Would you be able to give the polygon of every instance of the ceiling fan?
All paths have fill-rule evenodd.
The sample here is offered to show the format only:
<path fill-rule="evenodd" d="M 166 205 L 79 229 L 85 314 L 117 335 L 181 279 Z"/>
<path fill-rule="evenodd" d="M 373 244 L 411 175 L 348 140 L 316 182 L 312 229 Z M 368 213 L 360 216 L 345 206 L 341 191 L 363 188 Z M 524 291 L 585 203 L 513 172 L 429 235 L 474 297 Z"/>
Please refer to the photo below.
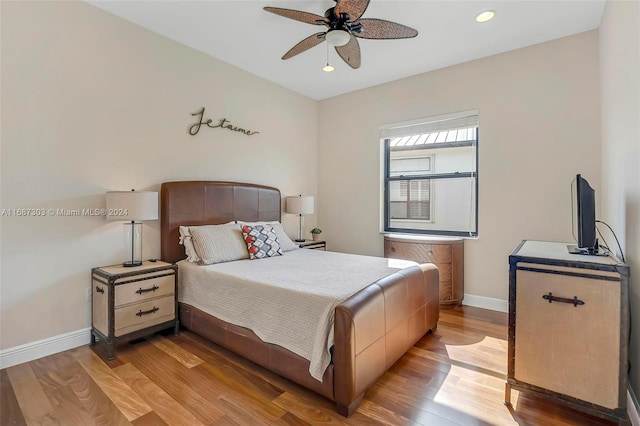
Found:
<path fill-rule="evenodd" d="M 350 66 L 355 69 L 359 68 L 361 64 L 360 46 L 356 38 L 369 39 L 393 39 L 412 38 L 418 36 L 418 30 L 393 22 L 380 19 L 368 18 L 361 18 L 371 0 L 334 0 L 337 5 L 326 10 L 323 16 L 296 10 L 273 7 L 264 7 L 264 10 L 284 17 L 315 25 L 324 25 L 328 30 L 316 33 L 302 40 L 285 53 L 281 59 L 285 60 L 295 56 L 325 41 L 329 44 L 334 46 L 339 56 Z"/>

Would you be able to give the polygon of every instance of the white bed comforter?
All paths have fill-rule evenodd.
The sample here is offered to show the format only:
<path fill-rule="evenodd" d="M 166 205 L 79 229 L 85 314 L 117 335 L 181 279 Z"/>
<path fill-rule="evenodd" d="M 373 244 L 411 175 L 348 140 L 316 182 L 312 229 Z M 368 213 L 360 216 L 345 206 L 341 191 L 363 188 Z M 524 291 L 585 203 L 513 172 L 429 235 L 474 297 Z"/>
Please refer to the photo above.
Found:
<path fill-rule="evenodd" d="M 245 260 L 202 266 L 185 261 L 179 262 L 179 300 L 230 323 L 251 329 L 263 341 L 279 345 L 310 361 L 310 375 L 320 381 L 330 361 L 330 348 L 333 344 L 334 307 L 368 285 L 401 269 L 418 265 L 414 262 L 315 250 L 299 249 L 275 257 L 257 260 Z"/>

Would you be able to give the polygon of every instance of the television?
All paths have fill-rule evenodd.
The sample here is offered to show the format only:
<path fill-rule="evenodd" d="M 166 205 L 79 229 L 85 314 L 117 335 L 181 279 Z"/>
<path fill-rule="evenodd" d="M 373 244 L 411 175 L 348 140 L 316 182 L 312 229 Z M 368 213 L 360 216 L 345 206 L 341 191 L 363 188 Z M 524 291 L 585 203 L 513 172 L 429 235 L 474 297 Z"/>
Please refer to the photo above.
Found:
<path fill-rule="evenodd" d="M 596 255 L 600 255 L 596 233 L 596 217 L 595 192 L 586 179 L 578 173 L 571 186 L 572 214 L 572 226 L 573 236 L 578 245 L 568 245 L 569 252 L 573 254 Z"/>

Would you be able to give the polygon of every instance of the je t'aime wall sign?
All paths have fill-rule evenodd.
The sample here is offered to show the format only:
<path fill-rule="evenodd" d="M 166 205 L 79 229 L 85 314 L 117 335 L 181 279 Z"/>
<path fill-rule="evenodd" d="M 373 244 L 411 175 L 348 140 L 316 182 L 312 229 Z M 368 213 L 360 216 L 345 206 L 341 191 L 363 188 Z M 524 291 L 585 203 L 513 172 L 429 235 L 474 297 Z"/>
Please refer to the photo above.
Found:
<path fill-rule="evenodd" d="M 234 125 L 228 120 L 225 118 L 220 119 L 215 125 L 212 119 L 205 119 L 204 115 L 205 113 L 205 107 L 202 107 L 198 112 L 190 114 L 197 117 L 197 121 L 189 127 L 189 134 L 195 136 L 200 130 L 201 126 L 206 126 L 213 129 L 217 128 L 231 130 L 229 131 L 239 132 L 249 136 L 260 133 L 260 132 L 248 130 Z"/>

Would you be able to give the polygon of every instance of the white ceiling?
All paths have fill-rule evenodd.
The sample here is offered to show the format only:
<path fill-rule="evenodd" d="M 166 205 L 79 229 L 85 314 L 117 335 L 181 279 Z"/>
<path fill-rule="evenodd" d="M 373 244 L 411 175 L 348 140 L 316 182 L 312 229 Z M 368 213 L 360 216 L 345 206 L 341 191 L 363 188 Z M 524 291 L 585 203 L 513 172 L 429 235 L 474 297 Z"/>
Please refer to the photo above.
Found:
<path fill-rule="evenodd" d="M 390 20 L 417 29 L 420 35 L 413 39 L 391 40 L 360 40 L 362 64 L 356 71 L 344 63 L 331 47 L 329 62 L 337 68 L 333 73 L 325 73 L 321 69 L 326 63 L 326 42 L 284 62 L 281 56 L 300 40 L 325 28 L 281 17 L 261 10 L 265 5 L 300 10 L 321 15 L 335 4 L 332 0 L 262 1 L 239 0 L 229 1 L 211 0 L 192 1 L 86 0 L 91 4 L 160 34 L 271 81 L 318 100 L 499 53 L 589 30 L 599 28 L 606 0 L 502 0 L 372 0 L 363 17 Z M 476 13 L 491 8 L 498 13 L 489 23 L 479 24 L 474 20 Z"/>

